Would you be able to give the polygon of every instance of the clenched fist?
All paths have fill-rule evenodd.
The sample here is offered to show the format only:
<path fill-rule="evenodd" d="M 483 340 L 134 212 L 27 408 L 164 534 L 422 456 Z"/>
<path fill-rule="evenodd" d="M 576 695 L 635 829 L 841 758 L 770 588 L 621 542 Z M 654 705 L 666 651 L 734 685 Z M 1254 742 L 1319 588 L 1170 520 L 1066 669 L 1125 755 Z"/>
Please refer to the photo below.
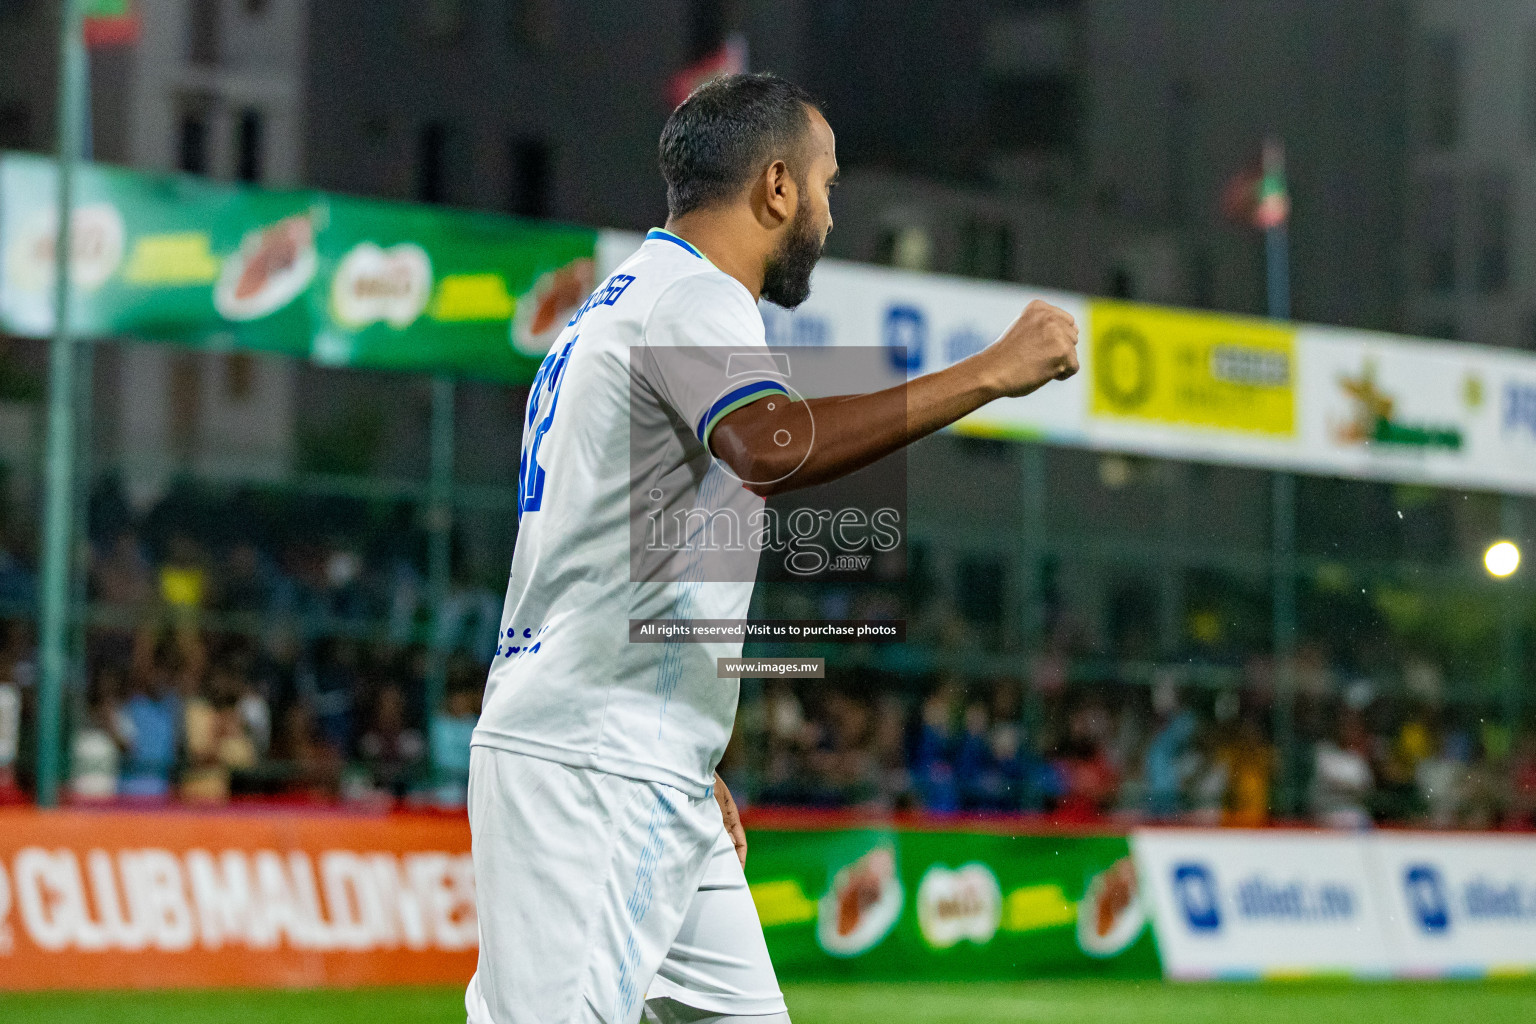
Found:
<path fill-rule="evenodd" d="M 1066 380 L 1079 370 L 1077 347 L 1078 328 L 1073 317 L 1062 309 L 1040 300 L 1033 300 L 996 341 L 974 357 L 984 384 L 1000 397 L 1027 395 L 1052 380 Z"/>

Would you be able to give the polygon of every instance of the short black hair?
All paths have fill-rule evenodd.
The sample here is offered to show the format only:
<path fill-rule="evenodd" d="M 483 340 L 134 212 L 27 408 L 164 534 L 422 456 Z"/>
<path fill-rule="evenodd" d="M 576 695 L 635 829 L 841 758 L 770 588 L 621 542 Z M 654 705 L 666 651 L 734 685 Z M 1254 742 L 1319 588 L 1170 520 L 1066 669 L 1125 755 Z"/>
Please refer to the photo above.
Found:
<path fill-rule="evenodd" d="M 810 125 L 809 110 L 819 107 L 805 89 L 769 73 L 722 75 L 700 86 L 672 112 L 662 131 L 659 150 L 661 170 L 667 185 L 669 215 L 678 216 L 733 198 L 765 161 L 782 154 L 786 156 Z"/>

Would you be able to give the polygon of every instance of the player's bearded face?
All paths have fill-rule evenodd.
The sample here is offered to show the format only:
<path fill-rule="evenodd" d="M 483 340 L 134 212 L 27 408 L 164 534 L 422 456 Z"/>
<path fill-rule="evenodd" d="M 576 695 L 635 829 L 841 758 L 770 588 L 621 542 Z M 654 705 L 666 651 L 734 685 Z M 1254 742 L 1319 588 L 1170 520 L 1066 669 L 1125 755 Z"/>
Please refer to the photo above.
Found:
<path fill-rule="evenodd" d="M 811 219 L 811 203 L 801 201 L 782 244 L 766 263 L 761 297 L 786 309 L 794 309 L 807 299 L 811 290 L 810 282 L 813 269 L 823 253 L 826 236 Z"/>

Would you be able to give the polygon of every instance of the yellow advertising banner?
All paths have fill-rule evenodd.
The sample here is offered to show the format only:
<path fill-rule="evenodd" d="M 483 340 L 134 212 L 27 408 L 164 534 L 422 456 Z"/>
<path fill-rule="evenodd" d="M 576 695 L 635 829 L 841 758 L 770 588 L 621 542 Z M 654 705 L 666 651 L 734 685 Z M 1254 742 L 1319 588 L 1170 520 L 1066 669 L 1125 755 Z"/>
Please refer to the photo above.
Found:
<path fill-rule="evenodd" d="M 1295 329 L 1275 323 L 1107 301 L 1090 303 L 1090 410 L 1093 417 L 1291 437 L 1295 431 Z"/>

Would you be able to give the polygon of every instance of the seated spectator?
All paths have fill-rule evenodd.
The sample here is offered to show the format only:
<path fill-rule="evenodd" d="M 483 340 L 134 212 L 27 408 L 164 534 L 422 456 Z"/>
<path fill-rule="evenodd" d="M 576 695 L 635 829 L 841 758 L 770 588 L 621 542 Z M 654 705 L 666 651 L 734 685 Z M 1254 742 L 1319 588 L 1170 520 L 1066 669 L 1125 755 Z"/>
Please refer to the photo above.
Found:
<path fill-rule="evenodd" d="M 6 675 L 0 677 L 0 804 L 18 801 L 22 797 L 16 779 L 16 765 L 20 752 L 21 708 L 21 690 L 17 682 Z M 9 667 L 0 664 L 0 670 Z"/>
<path fill-rule="evenodd" d="M 1536 733 L 1527 732 L 1518 739 L 1515 745 L 1512 765 L 1508 822 L 1513 827 L 1529 829 L 1536 826 Z"/>
<path fill-rule="evenodd" d="M 822 802 L 835 806 L 854 806 L 870 804 L 879 794 L 879 773 L 872 743 L 872 723 L 871 710 L 867 702 L 844 693 L 835 692 L 828 696 L 824 710 L 826 722 L 825 741 L 817 757 Z"/>
<path fill-rule="evenodd" d="M 335 638 L 328 645 L 328 656 L 322 658 L 313 676 L 313 692 L 305 697 L 312 707 L 321 738 L 330 746 L 341 752 L 347 751 L 354 737 L 354 711 L 361 682 L 359 650 L 356 643 L 349 638 Z"/>
<path fill-rule="evenodd" d="M 1239 721 L 1233 738 L 1222 747 L 1221 756 L 1225 763 L 1228 785 L 1222 824 L 1231 827 L 1260 827 L 1268 822 L 1270 785 L 1276 761 L 1259 725 L 1252 715 L 1245 715 Z"/>
<path fill-rule="evenodd" d="M 460 687 L 449 691 L 445 708 L 432 720 L 430 749 L 435 799 L 443 807 L 461 807 L 466 802 L 472 734 L 480 714 L 480 692 L 478 688 Z"/>
<path fill-rule="evenodd" d="M 1453 733 L 1436 741 L 1431 740 L 1429 753 L 1419 760 L 1415 772 L 1415 781 L 1425 801 L 1426 822 L 1431 828 L 1448 829 L 1456 826 L 1463 798 L 1464 779 L 1466 772 L 1464 753 L 1466 746 L 1464 734 Z"/>
<path fill-rule="evenodd" d="M 1183 793 L 1192 771 L 1191 744 L 1198 727 L 1198 719 L 1193 710 L 1179 706 L 1177 692 L 1170 690 L 1166 694 L 1158 693 L 1153 696 L 1163 722 L 1144 752 L 1143 765 L 1147 810 L 1153 820 L 1166 821 L 1176 818 L 1184 808 Z"/>
<path fill-rule="evenodd" d="M 991 721 L 991 711 L 984 701 L 969 702 L 965 710 L 964 725 L 956 765 L 961 784 L 961 802 L 964 809 L 990 811 L 1017 810 L 1020 805 L 1024 773 L 1019 730 L 1016 723 Z"/>
<path fill-rule="evenodd" d="M 152 602 L 155 596 L 154 574 L 137 536 L 132 530 L 124 529 L 116 535 L 109 550 L 93 565 L 92 580 L 96 599 L 107 605 L 131 608 L 142 608 Z"/>
<path fill-rule="evenodd" d="M 248 541 L 241 541 L 231 547 L 225 561 L 223 578 L 218 588 L 217 603 L 221 610 L 245 614 L 259 614 L 272 612 L 278 587 L 274 579 L 275 573 L 267 564 L 255 544 Z"/>
<path fill-rule="evenodd" d="M 907 706 L 896 694 L 885 694 L 878 701 L 874 730 L 873 751 L 879 773 L 879 799 L 881 806 L 887 809 L 903 810 L 910 808 L 915 798 L 906 750 L 907 722 Z"/>
<path fill-rule="evenodd" d="M 185 742 L 187 765 L 182 778 L 181 796 L 187 802 L 219 804 L 227 802 L 230 794 L 232 772 L 254 768 L 257 760 L 257 748 L 240 714 L 239 701 L 245 685 L 237 671 L 227 663 L 216 666 L 207 686 L 185 699 Z"/>
<path fill-rule="evenodd" d="M 13 546 L 7 544 L 4 536 L 0 534 L 0 604 L 26 605 L 35 600 L 35 575 L 27 566 Z"/>
<path fill-rule="evenodd" d="M 943 812 L 959 810 L 960 806 L 959 782 L 955 762 L 956 733 L 954 719 L 955 705 L 959 695 L 959 682 L 948 678 L 923 702 L 917 742 L 913 757 L 913 771 L 916 787 L 923 806 L 929 810 Z"/>
<path fill-rule="evenodd" d="M 119 768 L 123 744 L 116 730 L 121 714 L 117 703 L 121 674 L 117 669 L 105 668 L 98 675 L 95 693 L 88 709 L 87 720 L 75 733 L 71 747 L 71 770 L 70 791 L 75 799 L 81 801 L 110 801 L 118 796 Z"/>
<path fill-rule="evenodd" d="M 426 749 L 421 732 L 407 725 L 404 693 L 398 685 L 391 683 L 383 687 L 377 695 L 371 728 L 359 741 L 359 752 L 375 788 L 397 797 L 403 797 L 417 777 Z"/>
<path fill-rule="evenodd" d="M 179 533 L 172 536 L 167 547 L 165 559 L 159 570 L 158 589 L 163 602 L 175 609 L 196 610 L 204 607 L 208 594 L 208 579 L 200 548 L 190 537 Z"/>
<path fill-rule="evenodd" d="M 1319 824 L 1334 828 L 1362 828 L 1372 823 L 1367 804 L 1374 782 L 1374 777 L 1367 755 L 1369 740 L 1359 713 L 1352 710 L 1346 712 L 1335 737 L 1319 740 L 1314 750 L 1314 768 L 1310 799 L 1312 815 Z"/>
<path fill-rule="evenodd" d="M 1057 816 L 1067 820 L 1090 820 L 1109 810 L 1112 805 L 1118 780 L 1108 749 L 1109 718 L 1103 706 L 1097 700 L 1089 700 L 1078 706 L 1069 717 L 1068 736 L 1059 747 L 1054 761 L 1063 789 L 1054 809 Z"/>
<path fill-rule="evenodd" d="M 124 797 L 142 800 L 163 800 L 168 798 L 180 740 L 181 712 L 180 700 L 170 687 L 167 675 L 162 671 L 136 670 L 130 674 L 130 696 L 122 706 L 114 729 L 123 746 L 119 792 Z"/>
<path fill-rule="evenodd" d="M 275 745 L 276 753 L 287 765 L 290 792 L 316 802 L 333 802 L 339 793 L 344 760 L 341 751 L 324 740 L 316 726 L 312 710 L 302 701 L 296 701 L 285 712 L 279 743 Z"/>

